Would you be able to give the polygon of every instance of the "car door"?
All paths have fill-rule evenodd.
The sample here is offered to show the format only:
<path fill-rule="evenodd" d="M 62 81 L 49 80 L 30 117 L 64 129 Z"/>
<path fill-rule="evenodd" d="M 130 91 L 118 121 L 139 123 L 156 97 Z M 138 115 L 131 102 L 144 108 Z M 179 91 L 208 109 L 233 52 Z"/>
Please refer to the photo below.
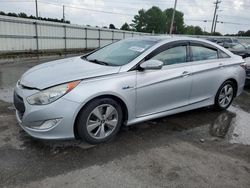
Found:
<path fill-rule="evenodd" d="M 187 47 L 187 42 L 183 42 L 179 43 L 167 44 L 159 48 L 149 55 L 145 60 L 154 59 L 162 61 L 164 64 L 163 68 L 159 70 L 151 70 L 137 71 L 136 86 L 136 116 L 140 117 L 162 112 L 181 107 L 188 105 L 188 101 L 191 88 L 192 79 L 190 75 L 191 75 L 192 69 L 189 65 L 189 51 Z"/>
<path fill-rule="evenodd" d="M 220 50 L 212 46 L 203 43 L 191 42 L 190 45 L 191 59 L 193 67 L 192 77 L 193 77 L 192 89 L 190 97 L 190 104 L 209 101 L 210 99 L 213 103 L 214 97 L 222 82 L 224 81 L 226 72 L 224 67 L 225 59 L 223 58 L 228 58 L 229 56 Z"/>

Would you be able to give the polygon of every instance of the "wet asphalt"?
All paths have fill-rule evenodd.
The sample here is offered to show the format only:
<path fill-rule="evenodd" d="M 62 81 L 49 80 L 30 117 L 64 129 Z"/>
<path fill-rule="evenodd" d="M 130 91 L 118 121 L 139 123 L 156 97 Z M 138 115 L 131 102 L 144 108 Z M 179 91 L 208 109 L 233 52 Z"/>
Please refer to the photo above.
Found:
<path fill-rule="evenodd" d="M 19 128 L 15 119 L 12 98 L 13 87 L 21 75 L 32 66 L 49 60 L 48 59 L 38 60 L 31 59 L 16 63 L 0 64 L 0 187 L 128 187 L 245 187 L 250 187 L 250 88 L 246 88 L 242 95 L 236 99 L 228 110 L 222 112 L 214 111 L 211 107 L 199 109 L 142 123 L 128 128 L 123 128 L 115 139 L 107 143 L 95 146 L 90 145 L 79 140 L 59 141 L 45 141 L 32 138 Z"/>

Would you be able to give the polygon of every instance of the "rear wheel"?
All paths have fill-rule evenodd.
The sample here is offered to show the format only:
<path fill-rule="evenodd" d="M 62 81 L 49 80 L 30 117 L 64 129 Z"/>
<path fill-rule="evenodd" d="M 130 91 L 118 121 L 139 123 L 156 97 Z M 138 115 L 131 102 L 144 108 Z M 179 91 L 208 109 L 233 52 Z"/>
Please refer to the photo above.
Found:
<path fill-rule="evenodd" d="M 236 86 L 235 85 L 231 80 L 224 82 L 220 88 L 219 89 L 216 95 L 215 100 L 215 105 L 216 109 L 220 110 L 224 110 L 228 108 L 231 104 L 235 95 L 236 90 L 235 89 Z"/>
<path fill-rule="evenodd" d="M 105 98 L 101 99 L 97 99 L 91 102 L 85 107 L 82 109 L 78 117 L 77 124 L 76 123 L 78 133 L 80 137 L 81 138 L 87 141 L 88 143 L 93 144 L 97 144 L 105 142 L 113 138 L 118 132 L 121 126 L 122 122 L 122 110 L 120 105 L 115 100 L 108 98 Z"/>

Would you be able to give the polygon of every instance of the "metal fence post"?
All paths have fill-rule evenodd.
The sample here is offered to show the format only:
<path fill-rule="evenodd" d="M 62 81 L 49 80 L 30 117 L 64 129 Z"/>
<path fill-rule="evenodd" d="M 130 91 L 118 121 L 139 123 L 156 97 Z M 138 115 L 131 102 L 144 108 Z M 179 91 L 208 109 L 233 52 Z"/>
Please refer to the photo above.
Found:
<path fill-rule="evenodd" d="M 112 43 L 114 40 L 114 31 L 112 29 Z"/>
<path fill-rule="evenodd" d="M 125 39 L 125 32 L 123 32 L 123 39 Z"/>
<path fill-rule="evenodd" d="M 85 49 L 88 49 L 87 44 L 88 46 L 87 39 L 88 35 L 87 34 L 87 28 L 85 26 Z"/>
<path fill-rule="evenodd" d="M 102 30 L 98 29 L 98 36 L 99 34 L 98 43 L 100 49 L 101 46 L 101 31 Z"/>
<path fill-rule="evenodd" d="M 38 23 L 36 22 L 34 22 L 35 28 L 35 32 L 36 46 L 36 50 L 37 56 L 39 51 L 39 46 L 38 33 Z"/>
<path fill-rule="evenodd" d="M 64 30 L 64 46 L 65 54 L 66 56 L 67 48 L 67 36 L 66 31 L 67 33 L 66 29 L 66 25 L 63 26 Z"/>

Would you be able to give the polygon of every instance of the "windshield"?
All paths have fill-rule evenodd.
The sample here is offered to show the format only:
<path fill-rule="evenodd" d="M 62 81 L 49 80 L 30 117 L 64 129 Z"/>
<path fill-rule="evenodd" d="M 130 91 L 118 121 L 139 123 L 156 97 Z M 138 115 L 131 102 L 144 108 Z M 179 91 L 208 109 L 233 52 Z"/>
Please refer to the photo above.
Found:
<path fill-rule="evenodd" d="M 231 47 L 234 49 L 239 50 L 245 50 L 246 48 L 241 44 L 237 44 Z"/>
<path fill-rule="evenodd" d="M 127 64 L 144 52 L 146 50 L 151 47 L 158 42 L 154 41 L 142 39 L 125 39 L 127 40 L 122 40 L 109 45 L 102 48 L 91 54 L 86 57 L 85 57 L 88 61 L 100 64 L 114 66 L 121 66 Z"/>

